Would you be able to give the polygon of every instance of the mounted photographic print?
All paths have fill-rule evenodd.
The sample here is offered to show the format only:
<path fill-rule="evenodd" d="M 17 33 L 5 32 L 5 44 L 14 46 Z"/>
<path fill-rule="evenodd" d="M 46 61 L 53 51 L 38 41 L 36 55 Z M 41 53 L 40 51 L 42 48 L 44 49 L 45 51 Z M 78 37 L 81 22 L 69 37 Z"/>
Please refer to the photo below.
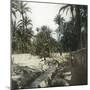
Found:
<path fill-rule="evenodd" d="M 87 5 L 65 4 L 59 3 L 46 2 L 26 1 L 15 0 L 11 0 L 11 90 L 22 89 L 40 88 L 55 87 L 67 86 L 82 85 L 87 85 L 87 28 L 88 25 L 87 20 L 88 15 L 87 11 L 88 7 Z"/>

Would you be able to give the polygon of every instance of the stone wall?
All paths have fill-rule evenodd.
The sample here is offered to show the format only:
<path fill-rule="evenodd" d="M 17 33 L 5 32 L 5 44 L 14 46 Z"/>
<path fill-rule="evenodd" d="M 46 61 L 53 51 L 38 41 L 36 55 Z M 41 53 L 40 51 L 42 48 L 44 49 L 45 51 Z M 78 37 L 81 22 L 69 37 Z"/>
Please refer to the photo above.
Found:
<path fill-rule="evenodd" d="M 71 85 L 82 85 L 87 84 L 87 51 L 84 47 L 83 49 L 78 50 L 71 53 L 71 60 L 72 66 L 71 70 L 72 74 Z"/>

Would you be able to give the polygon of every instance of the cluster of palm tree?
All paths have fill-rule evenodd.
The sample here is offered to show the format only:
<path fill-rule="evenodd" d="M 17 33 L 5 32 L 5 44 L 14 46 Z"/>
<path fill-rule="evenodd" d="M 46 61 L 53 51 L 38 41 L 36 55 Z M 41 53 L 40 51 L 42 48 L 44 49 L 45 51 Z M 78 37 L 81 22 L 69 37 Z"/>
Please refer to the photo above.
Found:
<path fill-rule="evenodd" d="M 33 47 L 31 51 L 35 50 L 34 51 L 32 54 L 35 54 L 41 56 L 39 57 L 44 57 L 45 60 L 47 56 L 48 57 L 49 57 L 51 52 L 55 52 L 57 48 L 57 41 L 53 38 L 52 38 L 51 34 L 51 30 L 48 26 L 44 25 L 42 26 L 40 27 L 42 28 L 37 28 L 36 31 L 37 29 L 37 34 L 35 36 L 33 40 L 33 44 L 32 42 Z"/>
<path fill-rule="evenodd" d="M 49 49 L 48 54 L 50 50 L 51 51 L 57 51 L 58 48 L 59 50 L 59 51 L 63 49 L 64 51 L 75 50 L 85 47 L 86 49 L 87 43 L 87 6 L 83 5 L 72 5 L 68 4 L 61 7 L 58 13 L 54 19 L 55 23 L 59 26 L 58 27 L 56 31 L 58 36 L 58 41 L 54 40 L 51 36 L 51 32 L 50 28 L 46 26 L 42 26 L 41 28 L 36 28 L 37 34 L 35 37 L 32 30 L 32 21 L 28 16 L 27 12 L 30 12 L 31 14 L 31 10 L 30 7 L 28 7 L 27 3 L 21 1 L 13 0 L 12 0 L 11 9 L 12 16 L 11 23 L 12 41 L 12 49 L 13 53 L 15 52 L 22 53 L 35 52 L 35 54 L 40 54 L 40 52 L 44 52 L 47 47 Z M 62 11 L 67 13 L 65 14 L 67 15 L 70 10 L 72 16 L 71 18 L 71 21 L 67 22 L 65 20 L 61 13 Z M 32 43 L 31 41 L 32 35 L 34 38 Z M 17 16 L 19 15 L 20 16 L 19 20 L 17 20 Z M 84 30 L 81 29 L 84 28 Z"/>
<path fill-rule="evenodd" d="M 59 41 L 62 45 L 64 50 L 66 51 L 71 50 L 76 50 L 84 47 L 85 49 L 87 45 L 87 6 L 83 5 L 72 5 L 68 4 L 66 5 L 65 5 L 59 9 L 58 15 L 56 16 L 54 20 L 57 25 L 58 23 L 58 27 L 56 31 L 57 31 L 59 35 L 58 34 L 59 40 Z M 70 21 L 66 22 L 65 21 L 61 14 L 62 11 L 67 13 L 65 14 L 67 15 L 70 10 L 72 16 Z M 84 28 L 83 32 L 82 29 L 82 28 Z M 60 36 L 63 35 L 63 37 Z"/>
<path fill-rule="evenodd" d="M 27 3 L 25 3 L 21 1 L 12 0 L 11 7 L 11 11 L 12 15 L 11 22 L 12 26 L 11 24 L 12 28 L 11 26 L 12 38 L 12 50 L 13 54 L 15 52 L 21 53 L 21 52 L 25 53 L 23 52 L 28 52 L 30 47 L 30 43 L 31 43 L 30 39 L 33 35 L 32 29 L 32 25 L 31 21 L 33 20 L 29 19 L 29 18 L 27 14 L 27 12 L 31 12 L 31 10 L 28 6 L 27 8 Z M 18 20 L 16 20 L 19 13 L 20 17 L 20 19 Z"/>

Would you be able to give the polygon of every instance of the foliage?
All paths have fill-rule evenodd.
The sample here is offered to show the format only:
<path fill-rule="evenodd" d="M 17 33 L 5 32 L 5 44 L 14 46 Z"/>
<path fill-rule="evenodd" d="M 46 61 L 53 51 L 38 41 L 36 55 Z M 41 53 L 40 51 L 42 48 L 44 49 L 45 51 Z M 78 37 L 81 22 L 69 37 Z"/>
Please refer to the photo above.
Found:
<path fill-rule="evenodd" d="M 16 17 L 15 18 L 17 18 L 17 12 L 19 12 L 19 14 L 23 17 L 19 19 L 21 20 L 18 20 L 18 23 L 17 20 L 17 19 L 14 20 L 13 16 L 11 22 L 12 26 L 11 28 L 12 36 L 12 53 L 25 53 L 30 52 L 29 49 L 30 51 L 31 39 L 32 35 L 33 37 L 32 25 L 31 21 L 33 20 L 29 19 L 28 15 L 27 17 L 27 12 L 30 12 L 30 8 L 28 6 L 27 8 L 27 3 L 21 2 L 22 1 L 17 1 L 13 0 L 12 2 L 12 6 L 11 10 L 12 14 Z"/>
<path fill-rule="evenodd" d="M 61 52 L 63 49 L 63 51 L 76 50 L 80 48 L 85 47 L 88 45 L 83 43 L 87 43 L 87 10 L 87 6 L 83 5 L 73 5 L 67 4 L 60 8 L 59 12 L 54 19 L 54 21 L 58 26 L 56 32 L 57 32 L 58 40 L 56 41 L 51 35 L 51 31 L 49 27 L 45 26 L 45 25 L 40 28 L 41 27 L 37 27 L 36 29 L 37 33 L 38 34 L 34 36 L 34 34 L 32 30 L 32 20 L 28 17 L 27 12 L 31 12 L 31 7 L 30 9 L 27 5 L 27 3 L 19 1 L 20 2 L 13 0 L 12 3 L 12 9 L 11 7 L 12 16 L 13 14 L 16 19 L 17 17 L 17 13 L 19 13 L 21 17 L 18 21 L 15 19 L 14 21 L 13 16 L 11 21 L 12 27 L 11 26 L 12 32 L 12 52 L 21 53 L 30 53 L 35 55 L 35 54 L 46 57 L 47 55 L 48 57 L 51 52 Z M 70 10 L 72 16 L 71 19 L 71 21 L 67 22 L 65 20 L 63 16 L 62 18 L 61 11 L 66 12 L 66 16 Z M 84 28 L 83 30 L 81 29 Z"/>
<path fill-rule="evenodd" d="M 34 42 L 36 49 L 36 54 L 42 56 L 40 57 L 45 57 L 49 56 L 49 53 L 55 51 L 56 51 L 57 41 L 53 38 L 51 36 L 51 32 L 50 28 L 46 26 L 42 26 L 40 30 L 39 28 L 39 31 L 37 35 L 36 36 L 36 40 L 34 40 Z"/>
<path fill-rule="evenodd" d="M 43 26 L 42 25 L 41 30 L 36 36 L 36 42 L 37 40 L 36 45 L 36 54 L 38 55 L 45 56 L 43 55 L 49 56 L 49 51 L 50 37 L 50 30 L 47 26 Z"/>
<path fill-rule="evenodd" d="M 87 30 L 87 6 L 81 5 L 68 5 L 70 4 L 66 5 L 60 8 L 59 13 L 55 19 L 54 22 L 55 20 L 56 24 L 60 25 L 59 26 L 57 29 L 57 32 L 61 34 L 59 34 L 59 40 L 64 51 L 68 51 L 72 50 L 70 51 L 76 50 L 83 47 L 86 47 L 86 44 L 83 43 L 87 43 L 87 32 L 86 34 Z M 69 10 L 70 10 L 72 17 L 71 21 L 67 22 L 65 22 L 62 18 L 60 12 L 61 14 L 61 11 L 65 12 L 66 10 L 66 15 L 68 14 Z M 84 28 L 84 31 L 82 31 L 82 28 Z M 60 35 L 61 35 L 63 36 L 60 37 Z M 73 13 L 75 12 L 76 14 Z M 63 23 L 62 25 L 60 24 Z"/>
<path fill-rule="evenodd" d="M 63 11 L 67 10 L 68 13 L 68 7 L 70 9 L 72 17 L 73 25 L 73 29 L 74 33 L 78 36 L 75 37 L 79 38 L 77 40 L 77 46 L 76 44 L 77 48 L 80 48 L 80 43 L 81 45 L 80 41 L 81 33 L 81 28 L 80 23 L 81 25 L 80 18 L 80 6 L 78 5 L 68 5 L 70 4 L 64 6 L 59 10 L 59 14 L 63 9 Z M 74 16 L 74 11 L 76 14 Z"/>

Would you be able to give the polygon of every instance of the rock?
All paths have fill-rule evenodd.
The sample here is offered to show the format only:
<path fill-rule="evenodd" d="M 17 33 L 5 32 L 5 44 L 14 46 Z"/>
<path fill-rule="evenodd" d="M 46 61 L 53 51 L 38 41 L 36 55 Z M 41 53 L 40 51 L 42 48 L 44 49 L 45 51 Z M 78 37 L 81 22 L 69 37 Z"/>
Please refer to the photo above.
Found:
<path fill-rule="evenodd" d="M 58 86 L 68 86 L 69 84 L 66 80 L 62 79 L 58 79 L 58 77 L 56 80 L 56 78 L 52 80 L 51 86 L 57 87 Z"/>

